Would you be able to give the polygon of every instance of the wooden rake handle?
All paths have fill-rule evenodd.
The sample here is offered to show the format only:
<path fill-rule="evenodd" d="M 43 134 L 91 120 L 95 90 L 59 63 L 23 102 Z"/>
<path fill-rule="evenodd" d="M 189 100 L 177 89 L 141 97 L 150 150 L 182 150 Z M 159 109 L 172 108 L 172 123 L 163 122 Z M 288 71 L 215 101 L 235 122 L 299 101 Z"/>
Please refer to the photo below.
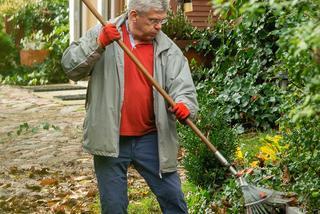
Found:
<path fill-rule="evenodd" d="M 116 40 L 116 41 L 119 45 L 130 58 L 137 66 L 139 69 L 147 79 L 156 89 L 172 107 L 176 104 L 174 101 L 167 93 L 159 84 L 149 73 L 147 70 L 124 43 L 120 40 Z M 195 133 L 209 148 L 215 155 L 218 159 L 224 166 L 229 167 L 230 171 L 235 175 L 238 173 L 236 171 L 231 165 L 221 154 L 211 143 L 197 127 L 188 117 L 185 121 L 185 122 Z M 89 0 L 82 0 L 82 1 L 99 21 L 104 26 L 106 23 L 103 18 L 91 3 Z"/>

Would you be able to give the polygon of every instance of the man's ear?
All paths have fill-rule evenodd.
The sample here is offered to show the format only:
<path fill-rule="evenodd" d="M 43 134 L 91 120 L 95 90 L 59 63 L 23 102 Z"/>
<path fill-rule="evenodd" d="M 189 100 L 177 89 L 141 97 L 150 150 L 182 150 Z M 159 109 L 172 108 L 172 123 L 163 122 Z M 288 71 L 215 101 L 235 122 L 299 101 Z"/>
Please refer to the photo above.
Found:
<path fill-rule="evenodd" d="M 137 20 L 137 18 L 138 14 L 136 10 L 132 10 L 128 13 L 130 14 L 128 15 L 130 20 L 134 22 L 138 21 Z"/>

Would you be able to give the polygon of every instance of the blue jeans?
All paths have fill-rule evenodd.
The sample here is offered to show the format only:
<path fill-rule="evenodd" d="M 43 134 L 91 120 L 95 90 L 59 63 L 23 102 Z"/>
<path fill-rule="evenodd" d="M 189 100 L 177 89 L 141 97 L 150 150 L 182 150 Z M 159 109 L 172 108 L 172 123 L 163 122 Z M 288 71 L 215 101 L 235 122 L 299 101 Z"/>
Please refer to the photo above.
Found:
<path fill-rule="evenodd" d="M 167 173 L 163 173 L 160 178 L 158 150 L 157 133 L 153 132 L 143 136 L 137 137 L 120 137 L 120 153 L 118 158 L 99 156 L 94 156 L 94 166 L 97 179 L 101 205 L 101 213 L 106 214 L 123 214 L 127 213 L 128 202 L 127 183 L 127 172 L 129 164 L 132 164 L 139 173 L 146 181 L 151 190 L 155 195 L 160 205 L 161 209 L 164 214 L 171 214 L 188 213 L 181 186 L 180 180 L 177 172 Z"/>

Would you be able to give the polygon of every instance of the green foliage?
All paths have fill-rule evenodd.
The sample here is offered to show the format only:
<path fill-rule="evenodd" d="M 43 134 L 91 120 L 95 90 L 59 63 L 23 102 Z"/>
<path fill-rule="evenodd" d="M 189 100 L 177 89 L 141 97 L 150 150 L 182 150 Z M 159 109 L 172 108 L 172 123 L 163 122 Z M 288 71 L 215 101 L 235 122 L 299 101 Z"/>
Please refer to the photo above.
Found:
<path fill-rule="evenodd" d="M 161 213 L 161 210 L 159 205 L 155 196 L 151 191 L 146 185 L 142 185 L 137 188 L 137 186 L 133 186 L 135 187 L 129 185 L 128 192 L 129 201 L 128 210 L 128 214 L 134 214 L 138 213 L 145 214 L 156 214 Z M 100 213 L 101 208 L 99 195 L 98 193 L 96 197 L 96 201 L 90 208 L 90 213 L 96 214 Z"/>
<path fill-rule="evenodd" d="M 25 123 L 19 125 L 19 129 L 17 131 L 17 135 L 19 135 L 24 131 L 22 130 L 28 131 L 29 129 L 29 124 L 25 122 Z"/>
<path fill-rule="evenodd" d="M 288 72 L 289 78 L 292 84 L 296 86 L 298 91 L 302 91 L 303 95 L 298 101 L 300 105 L 295 105 L 292 109 L 291 115 L 293 120 L 297 121 L 300 118 L 308 117 L 310 118 L 314 116 L 319 117 L 320 110 L 320 60 L 319 56 L 320 50 L 320 24 L 319 20 L 320 16 L 320 5 L 318 0 L 305 0 L 301 1 L 268 1 L 256 2 L 253 6 L 252 2 L 244 5 L 243 10 L 251 15 L 253 21 L 256 16 L 260 16 L 266 9 L 270 8 L 276 16 L 276 27 L 277 29 L 272 32 L 279 38 L 277 41 L 279 48 L 277 52 L 277 66 L 276 70 L 284 71 Z"/>
<path fill-rule="evenodd" d="M 227 213 L 238 214 L 243 213 L 243 200 L 241 192 L 237 184 L 233 178 L 228 178 L 224 183 L 222 187 L 218 189 L 195 186 L 193 183 L 187 182 L 183 184 L 183 189 L 186 194 L 185 195 L 188 206 L 188 210 L 190 214 L 195 214 L 218 213 Z"/>
<path fill-rule="evenodd" d="M 242 133 L 247 129 L 256 129 L 265 130 L 276 127 L 276 121 L 280 116 L 280 104 L 282 100 L 282 92 L 276 83 L 276 73 L 274 69 L 275 60 L 275 54 L 278 49 L 277 40 L 277 36 L 271 33 L 275 28 L 275 16 L 271 11 L 262 15 L 254 22 L 244 15 L 244 16 L 235 20 L 223 19 L 219 19 L 213 27 L 202 33 L 203 37 L 195 47 L 197 51 L 206 50 L 207 54 L 214 54 L 215 58 L 212 63 L 212 68 L 200 79 L 208 81 L 204 84 L 209 84 L 214 95 L 213 105 L 217 106 L 216 111 L 222 111 L 229 123 L 237 128 L 238 133 Z M 199 69 L 193 69 L 193 73 L 198 73 Z"/>
<path fill-rule="evenodd" d="M 209 205 L 210 199 L 211 199 L 211 195 L 208 189 L 203 189 L 189 182 L 187 182 L 183 185 L 183 189 L 185 193 L 185 198 L 188 205 L 188 210 L 190 214 L 200 214 L 205 213 Z"/>
<path fill-rule="evenodd" d="M 129 198 L 129 200 L 128 213 L 132 213 L 132 214 L 136 213 L 147 214 L 152 214 L 161 213 L 160 207 L 154 194 L 150 191 L 149 187 L 143 185 L 139 188 L 136 187 L 138 186 L 129 186 L 128 192 Z"/>
<path fill-rule="evenodd" d="M 16 58 L 17 51 L 14 49 L 14 44 L 12 40 L 9 35 L 5 33 L 3 27 L 2 23 L 2 19 L 0 19 L 0 48 L 1 46 L 0 53 L 0 83 L 2 78 L 2 77 L 6 75 L 8 70 L 14 69 L 16 66 L 16 62 L 15 64 Z"/>
<path fill-rule="evenodd" d="M 319 4 L 314 0 L 298 1 L 220 1 L 213 1 L 220 15 L 225 18 L 221 28 L 219 22 L 216 27 L 218 35 L 223 35 L 221 41 L 222 45 L 216 51 L 216 57 L 214 68 L 218 76 L 216 84 L 223 83 L 218 91 L 220 97 L 216 100 L 220 103 L 227 102 L 231 106 L 226 113 L 231 113 L 231 120 L 242 125 L 250 124 L 265 129 L 276 126 L 274 122 L 280 115 L 279 105 L 283 102 L 282 92 L 269 83 L 277 73 L 288 73 L 291 83 L 298 87 L 303 93 L 297 101 L 300 105 L 294 104 L 290 110 L 294 121 L 301 117 L 311 117 L 319 114 L 319 84 L 320 74 L 318 58 L 320 36 L 319 31 Z M 236 91 L 231 89 L 238 89 L 239 81 L 244 90 Z M 251 102 L 257 98 L 257 102 Z"/>
<path fill-rule="evenodd" d="M 199 186 L 216 188 L 222 185 L 223 182 L 228 175 L 228 170 L 220 164 L 214 155 L 200 139 L 187 127 L 181 126 L 179 129 L 180 138 L 186 151 L 186 155 L 183 162 L 184 167 L 187 171 L 187 175 L 190 181 Z M 206 87 L 198 88 L 198 98 L 201 108 L 196 124 L 199 128 L 212 143 L 215 146 L 220 150 L 224 157 L 228 157 L 228 161 L 232 163 L 237 144 L 235 132 L 228 125 L 223 115 L 215 112 L 214 110 L 216 106 L 212 105 L 213 96 L 209 92 Z"/>
<path fill-rule="evenodd" d="M 31 68 L 27 67 L 18 66 L 14 69 L 6 70 L 6 72 L 1 76 L 0 77 L 0 82 L 4 84 L 19 85 L 30 85 L 45 84 L 48 82 L 45 77 L 47 73 L 40 72 L 39 73 L 35 66 Z"/>
<path fill-rule="evenodd" d="M 320 21 L 320 5 L 318 0 L 287 1 L 271 0 L 235 1 L 237 2 L 215 0 L 214 2 L 222 16 L 245 20 L 247 24 L 245 26 L 260 31 L 260 28 L 255 28 L 253 24 L 258 22 L 267 14 L 272 14 L 273 24 L 267 35 L 273 36 L 273 44 L 277 45 L 272 54 L 275 54 L 269 69 L 275 73 L 281 72 L 288 73 L 289 83 L 287 90 L 280 102 L 280 110 L 282 118 L 279 121 L 283 137 L 285 138 L 281 141 L 289 147 L 285 152 L 281 152 L 283 160 L 280 165 L 284 175 L 279 174 L 279 166 L 269 167 L 264 170 L 274 175 L 274 179 L 268 183 L 278 189 L 281 185 L 287 189 L 297 192 L 299 196 L 299 200 L 307 212 L 314 213 L 318 211 L 319 197 L 319 181 L 320 173 L 316 170 L 320 168 L 318 163 L 319 155 L 320 129 L 319 131 L 320 113 L 320 53 Z M 280 177 L 285 175 L 291 179 L 285 182 Z"/>
<path fill-rule="evenodd" d="M 128 207 L 128 213 L 132 213 L 133 214 L 137 213 L 146 214 L 156 214 L 161 213 L 159 205 L 154 195 L 150 195 L 153 194 L 150 192 L 148 196 L 145 197 L 140 199 L 136 199 L 135 201 L 131 201 L 131 202 Z"/>
<path fill-rule="evenodd" d="M 300 121 L 299 124 L 289 122 L 285 124 L 284 137 L 285 135 L 284 141 L 288 146 L 288 150 L 283 156 L 282 165 L 288 167 L 290 178 L 290 183 L 287 188 L 299 194 L 299 201 L 312 213 L 318 211 L 320 198 L 319 192 L 320 186 L 320 161 L 319 163 L 320 155 L 320 121 L 316 118 Z"/>
<path fill-rule="evenodd" d="M 15 26 L 14 30 L 11 32 L 13 37 L 23 37 L 28 36 L 37 31 L 43 29 L 50 30 L 49 20 L 50 15 L 47 10 L 47 9 L 43 7 L 43 5 L 45 1 L 40 1 L 42 2 L 36 3 L 27 4 L 19 10 L 13 13 L 8 12 L 10 13 L 4 14 L 9 17 L 10 22 L 12 26 Z M 21 33 L 22 31 L 22 35 L 18 35 Z"/>
<path fill-rule="evenodd" d="M 22 9 L 20 8 L 26 7 L 27 4 L 33 3 L 38 0 L 0 0 L 0 12 L 1 14 L 10 15 L 15 13 Z"/>
<path fill-rule="evenodd" d="M 296 122 L 299 118 L 308 117 L 319 116 L 320 102 L 319 98 L 320 84 L 320 62 L 319 58 L 320 42 L 319 12 L 320 6 L 318 0 L 305 0 L 303 1 L 251 1 L 241 7 L 242 15 L 246 15 L 251 23 L 256 22 L 263 15 L 271 12 L 275 17 L 274 28 L 271 33 L 277 38 L 276 43 L 278 46 L 276 53 L 275 65 L 273 69 L 275 71 L 288 72 L 290 82 L 296 87 L 297 92 L 302 94 L 291 109 L 291 117 Z"/>
<path fill-rule="evenodd" d="M 10 37 L 10 36 L 5 33 L 1 22 L 0 24 L 0 47 L 1 45 L 0 54 L 0 58 L 3 59 L 6 57 L 7 57 L 8 53 L 12 52 L 14 48 L 13 42 L 12 41 Z M 1 62 L 2 64 L 2 61 Z"/>
<path fill-rule="evenodd" d="M 11 15 L 11 24 L 18 27 L 12 32 L 12 38 L 18 38 L 18 34 L 22 31 L 23 37 L 28 38 L 32 37 L 32 35 L 42 35 L 38 32 L 44 32 L 43 38 L 38 38 L 46 42 L 44 48 L 49 50 L 49 55 L 46 61 L 31 68 L 28 67 L 18 66 L 12 69 L 7 69 L 1 74 L 0 79 L 1 82 L 7 84 L 30 85 L 34 85 L 50 83 L 58 83 L 67 82 L 67 79 L 62 69 L 60 62 L 63 52 L 69 44 L 68 7 L 68 1 L 64 0 L 52 0 L 48 1 L 42 1 L 28 4 L 16 13 L 12 14 L 5 14 L 7 15 Z M 18 57 L 16 57 L 15 64 L 18 64 Z"/>
<path fill-rule="evenodd" d="M 218 34 L 217 33 L 214 29 L 214 26 L 213 26 L 203 30 L 198 30 L 193 32 L 192 38 L 196 40 L 196 42 L 191 46 L 199 53 L 203 53 L 203 57 L 204 56 L 210 55 L 215 56 L 215 52 L 217 48 L 221 45 L 221 39 L 222 35 Z"/>
<path fill-rule="evenodd" d="M 55 18 L 50 21 L 50 23 L 53 28 L 48 36 L 47 47 L 50 52 L 49 59 L 40 65 L 38 72 L 42 72 L 45 73 L 47 81 L 51 83 L 56 83 L 67 82 L 68 80 L 63 71 L 60 63 L 63 52 L 69 45 L 69 33 L 67 1 L 56 5 L 52 10 L 56 13 L 54 16 Z"/>
<path fill-rule="evenodd" d="M 196 30 L 192 25 L 190 21 L 187 18 L 182 10 L 178 10 L 175 14 L 173 11 L 169 11 L 167 16 L 168 20 L 162 27 L 162 31 L 170 38 L 174 40 L 186 40 L 193 39 L 193 34 Z"/>
<path fill-rule="evenodd" d="M 18 130 L 17 128 L 16 134 L 19 135 L 24 134 L 30 132 L 35 133 L 39 131 L 41 129 L 46 130 L 48 131 L 52 129 L 56 131 L 60 131 L 60 127 L 54 125 L 47 122 L 44 122 L 39 125 L 35 126 L 30 126 L 27 122 L 23 122 L 25 123 L 20 124 Z M 7 133 L 10 135 L 13 133 Z"/>

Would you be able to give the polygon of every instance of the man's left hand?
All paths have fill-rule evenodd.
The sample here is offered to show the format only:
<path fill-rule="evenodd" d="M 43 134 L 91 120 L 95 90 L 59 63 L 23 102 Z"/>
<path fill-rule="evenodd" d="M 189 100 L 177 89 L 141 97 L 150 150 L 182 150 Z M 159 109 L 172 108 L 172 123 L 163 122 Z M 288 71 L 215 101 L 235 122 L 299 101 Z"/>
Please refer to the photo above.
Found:
<path fill-rule="evenodd" d="M 189 110 L 184 103 L 176 103 L 176 105 L 172 108 L 172 112 L 174 113 L 178 120 L 184 120 L 190 115 L 190 111 Z"/>

